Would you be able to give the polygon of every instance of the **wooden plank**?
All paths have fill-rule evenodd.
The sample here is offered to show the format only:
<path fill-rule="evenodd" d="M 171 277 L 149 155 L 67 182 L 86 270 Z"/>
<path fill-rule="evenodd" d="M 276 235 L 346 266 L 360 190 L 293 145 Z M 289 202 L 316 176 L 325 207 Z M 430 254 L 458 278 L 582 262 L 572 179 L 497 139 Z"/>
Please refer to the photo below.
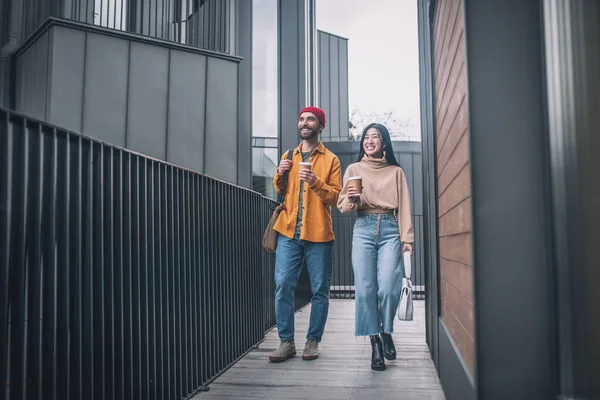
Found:
<path fill-rule="evenodd" d="M 472 228 L 471 207 L 471 199 L 468 198 L 439 218 L 439 236 L 441 237 L 471 232 Z"/>
<path fill-rule="evenodd" d="M 456 77 L 457 80 L 451 93 L 447 98 L 448 104 L 443 106 L 447 109 L 444 119 L 441 118 L 436 120 L 438 129 L 437 153 L 438 155 L 438 170 L 442 171 L 450 155 L 444 156 L 444 151 L 451 154 L 459 139 L 462 134 L 468 127 L 468 104 L 466 97 L 467 80 L 466 75 L 465 64 L 463 63 Z M 454 140 L 451 139 L 454 135 Z"/>
<path fill-rule="evenodd" d="M 440 294 L 443 301 L 452 311 L 454 315 L 468 333 L 471 341 L 474 336 L 474 317 L 473 302 L 461 293 L 445 279 L 440 279 Z"/>
<path fill-rule="evenodd" d="M 462 0 L 453 1 L 452 9 L 448 10 L 450 14 L 449 16 L 450 20 L 447 29 L 442 39 L 442 51 L 439 55 L 440 59 L 439 68 L 435 71 L 436 81 L 439 85 L 439 91 L 442 95 L 439 100 L 443 102 L 444 93 L 453 89 L 448 88 L 448 76 L 452 66 L 459 53 L 457 47 L 464 30 L 464 22 L 458 20 L 458 13 L 459 9 L 462 9 Z"/>
<path fill-rule="evenodd" d="M 438 209 L 439 215 L 442 216 L 448 212 L 452 208 L 471 196 L 471 191 L 470 168 L 468 164 L 465 164 L 455 178 L 448 179 L 450 182 L 444 191 L 440 181 L 444 175 L 444 172 L 440 178 L 438 189 L 440 190 Z M 459 144 L 456 151 L 458 157 L 462 157 L 458 153 L 467 152 L 468 154 L 468 146 L 463 146 L 463 144 Z M 467 139 L 469 135 L 465 135 L 465 139 Z M 458 163 L 456 163 L 458 168 Z"/>
<path fill-rule="evenodd" d="M 301 360 L 310 313 L 310 305 L 296 313 L 296 338 L 297 356 L 283 363 L 270 363 L 267 356 L 280 344 L 276 328 L 268 333 L 260 346 L 234 365 L 210 385 L 210 391 L 196 395 L 195 400 L 218 399 L 363 399 L 383 398 L 444 400 L 445 396 L 425 341 L 425 301 L 415 301 L 415 320 L 410 322 L 395 321 L 394 337 L 398 355 L 395 361 L 386 361 L 387 370 L 382 372 L 373 371 L 370 367 L 371 348 L 368 338 L 354 336 L 354 300 L 331 300 L 326 330 L 320 346 L 320 357 L 313 361 Z"/>
<path fill-rule="evenodd" d="M 462 294 L 473 302 L 474 297 L 473 294 L 473 268 L 469 266 L 442 258 L 440 258 L 440 273 L 441 277 L 457 289 Z"/>
<path fill-rule="evenodd" d="M 471 266 L 473 265 L 472 256 L 472 237 L 471 233 L 465 233 L 465 234 L 443 237 L 439 238 L 440 256 L 449 260 L 459 262 Z"/>

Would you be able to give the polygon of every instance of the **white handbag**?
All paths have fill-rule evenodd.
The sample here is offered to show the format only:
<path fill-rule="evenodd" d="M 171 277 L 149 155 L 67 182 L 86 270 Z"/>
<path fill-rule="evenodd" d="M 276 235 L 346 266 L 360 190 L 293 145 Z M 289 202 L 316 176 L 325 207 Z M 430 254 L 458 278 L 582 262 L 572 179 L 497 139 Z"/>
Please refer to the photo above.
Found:
<path fill-rule="evenodd" d="M 402 287 L 400 301 L 397 314 L 399 320 L 406 321 L 413 321 L 413 296 L 412 291 L 411 272 L 412 268 L 411 259 L 410 253 L 407 251 L 403 254 L 403 258 L 405 275 L 402 280 Z"/>

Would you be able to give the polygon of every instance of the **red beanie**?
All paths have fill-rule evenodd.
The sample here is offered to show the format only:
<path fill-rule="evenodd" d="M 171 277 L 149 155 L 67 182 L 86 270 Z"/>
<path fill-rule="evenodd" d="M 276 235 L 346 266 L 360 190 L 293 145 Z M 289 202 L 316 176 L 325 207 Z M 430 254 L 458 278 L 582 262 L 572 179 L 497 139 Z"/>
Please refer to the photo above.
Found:
<path fill-rule="evenodd" d="M 300 117 L 302 113 L 307 112 L 313 113 L 317 118 L 323 127 L 323 129 L 326 125 L 326 119 L 325 112 L 321 109 L 317 107 L 309 106 L 301 110 L 298 117 Z"/>

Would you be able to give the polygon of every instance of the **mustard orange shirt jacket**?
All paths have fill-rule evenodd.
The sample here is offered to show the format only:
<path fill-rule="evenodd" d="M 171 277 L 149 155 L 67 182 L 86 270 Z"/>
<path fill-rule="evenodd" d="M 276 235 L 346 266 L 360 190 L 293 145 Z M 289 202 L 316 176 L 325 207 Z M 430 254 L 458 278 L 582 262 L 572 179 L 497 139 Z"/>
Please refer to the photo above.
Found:
<path fill-rule="evenodd" d="M 312 153 L 309 160 L 312 164 L 312 169 L 317 178 L 312 186 L 300 180 L 298 174 L 300 169 L 299 164 L 302 160 L 301 148 L 302 144 L 293 150 L 292 162 L 285 194 L 284 207 L 279 216 L 274 228 L 279 233 L 289 238 L 293 238 L 295 233 L 299 206 L 304 207 L 302 215 L 303 220 L 300 230 L 300 239 L 312 242 L 328 242 L 334 240 L 334 235 L 331 214 L 331 207 L 336 207 L 341 188 L 341 166 L 338 157 L 324 146 L 320 141 L 318 146 Z M 276 172 L 273 182 L 275 189 L 278 193 L 283 182 L 283 175 Z M 303 204 L 299 204 L 300 190 L 304 190 L 303 197 Z M 286 159 L 288 152 L 284 152 L 281 159 Z"/>

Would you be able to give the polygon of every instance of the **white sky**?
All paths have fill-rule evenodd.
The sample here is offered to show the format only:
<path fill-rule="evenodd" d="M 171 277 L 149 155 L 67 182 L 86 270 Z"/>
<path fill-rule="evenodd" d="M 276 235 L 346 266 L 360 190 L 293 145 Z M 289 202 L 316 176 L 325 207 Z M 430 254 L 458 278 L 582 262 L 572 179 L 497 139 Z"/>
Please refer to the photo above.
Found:
<path fill-rule="evenodd" d="M 317 29 L 348 38 L 349 76 L 349 96 L 350 108 L 357 107 L 366 113 L 373 112 L 380 113 L 392 109 L 399 119 L 409 119 L 412 125 L 410 135 L 416 139 L 420 138 L 419 78 L 418 49 L 417 0 L 320 0 L 316 0 L 316 17 Z"/>

